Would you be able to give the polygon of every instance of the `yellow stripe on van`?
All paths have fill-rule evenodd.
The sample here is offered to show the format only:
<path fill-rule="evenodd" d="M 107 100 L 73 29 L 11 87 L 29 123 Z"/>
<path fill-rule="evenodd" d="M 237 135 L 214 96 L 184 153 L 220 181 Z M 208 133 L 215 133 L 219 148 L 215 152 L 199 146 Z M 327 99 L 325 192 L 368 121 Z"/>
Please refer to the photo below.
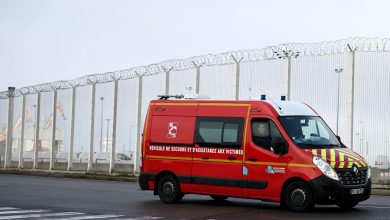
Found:
<path fill-rule="evenodd" d="M 352 168 L 352 167 L 354 163 L 355 162 L 348 162 L 348 168 Z"/>
<path fill-rule="evenodd" d="M 355 161 L 354 163 L 357 167 L 361 168 L 359 167 L 363 167 L 362 166 L 359 161 Z"/>
<path fill-rule="evenodd" d="M 146 158 L 155 159 L 163 159 L 178 160 L 187 160 L 191 161 L 193 159 L 190 157 L 181 157 L 165 156 L 150 155 L 146 155 Z"/>
<path fill-rule="evenodd" d="M 313 164 L 303 164 L 293 163 L 289 163 L 288 166 L 297 167 L 302 167 L 313 168 L 317 167 Z"/>
<path fill-rule="evenodd" d="M 339 157 L 340 163 L 339 168 L 344 168 L 344 153 L 340 152 L 339 153 Z"/>
<path fill-rule="evenodd" d="M 359 155 L 350 150 L 344 149 L 340 149 L 340 151 L 344 152 L 346 154 L 351 158 L 352 158 L 357 161 L 363 160 L 363 158 Z"/>
<path fill-rule="evenodd" d="M 359 167 L 365 167 L 368 165 L 363 161 L 365 160 L 360 160 L 355 162 L 359 164 Z"/>
<path fill-rule="evenodd" d="M 240 160 L 235 160 L 215 159 L 207 159 L 207 160 L 200 158 L 183 157 L 165 156 L 150 155 L 146 155 L 145 157 L 151 159 L 155 159 L 174 160 L 182 160 L 189 161 L 193 160 L 195 161 L 214 162 L 233 163 L 242 163 L 242 161 Z M 291 167 L 298 167 L 311 168 L 315 168 L 315 164 L 307 164 L 291 163 L 287 163 L 267 162 L 258 162 L 246 161 L 247 164 L 264 165 L 280 166 Z"/>
<path fill-rule="evenodd" d="M 345 152 L 346 156 L 347 154 L 350 159 L 349 162 L 353 162 L 357 165 L 355 166 L 361 167 L 365 167 L 368 165 L 363 161 L 365 160 L 361 159 L 362 157 L 355 153 L 354 153 L 351 151 L 344 149 L 342 150 L 339 151 L 341 152 Z"/>
<path fill-rule="evenodd" d="M 352 151 L 350 151 L 352 155 L 360 160 L 364 160 L 364 158 L 362 156 L 355 152 L 351 150 Z"/>
<path fill-rule="evenodd" d="M 312 154 L 317 156 L 318 154 L 317 153 L 317 149 L 313 149 L 315 150 L 312 150 Z"/>
<path fill-rule="evenodd" d="M 147 158 L 152 159 L 156 159 L 173 160 L 180 160 L 191 161 L 191 160 L 195 161 L 212 162 L 216 162 L 233 163 L 242 163 L 242 160 L 236 160 L 218 159 L 207 159 L 199 158 L 183 157 L 165 156 L 150 155 L 146 155 Z"/>
<path fill-rule="evenodd" d="M 246 161 L 247 164 L 262 165 L 268 165 L 277 166 L 294 167 L 301 167 L 312 168 L 317 167 L 313 164 L 307 164 L 291 163 L 285 163 L 269 162 L 258 162 Z"/>
<path fill-rule="evenodd" d="M 239 103 L 241 104 L 229 103 L 199 103 L 199 106 L 229 106 L 244 107 L 250 106 L 250 104 L 243 104 Z"/>
<path fill-rule="evenodd" d="M 327 157 L 326 150 L 327 149 L 321 149 L 321 155 L 322 159 L 326 161 L 327 158 L 325 157 Z"/>
<path fill-rule="evenodd" d="M 245 160 L 246 144 L 247 134 L 248 126 L 249 116 L 251 107 L 251 103 L 248 107 L 247 115 L 245 120 L 246 120 L 245 124 L 244 133 L 244 137 L 243 137 L 244 139 L 243 144 L 244 148 L 243 155 L 243 160 Z"/>
<path fill-rule="evenodd" d="M 174 103 L 168 102 L 170 103 L 165 102 L 167 103 L 154 103 L 154 105 L 159 106 L 196 106 L 199 104 L 197 103 Z"/>
<path fill-rule="evenodd" d="M 334 149 L 330 149 L 331 165 L 330 163 L 331 167 L 335 167 L 336 162 L 335 159 L 336 161 L 335 156 L 335 150 Z"/>
<path fill-rule="evenodd" d="M 145 155 L 145 150 L 146 146 L 147 134 L 148 136 L 147 131 L 149 122 L 148 121 L 150 110 L 150 109 L 153 104 L 154 103 L 151 103 L 148 108 L 146 116 L 146 121 L 144 129 L 143 141 L 142 148 L 142 157 L 146 156 Z"/>
<path fill-rule="evenodd" d="M 193 158 L 194 161 L 212 162 L 216 162 L 231 163 L 242 163 L 242 160 L 235 160 L 219 159 L 209 159 L 197 158 Z"/>

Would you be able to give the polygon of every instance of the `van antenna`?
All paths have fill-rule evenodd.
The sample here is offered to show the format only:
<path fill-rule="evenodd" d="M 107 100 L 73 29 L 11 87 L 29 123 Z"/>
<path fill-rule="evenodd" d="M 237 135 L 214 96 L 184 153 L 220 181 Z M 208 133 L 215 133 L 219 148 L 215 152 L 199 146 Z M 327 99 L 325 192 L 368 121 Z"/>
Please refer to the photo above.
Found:
<path fill-rule="evenodd" d="M 269 97 L 269 99 L 272 103 L 272 104 L 276 105 L 279 109 L 279 110 L 283 110 L 282 109 L 270 96 L 260 89 L 260 91 L 261 93 L 267 95 L 265 96 Z"/>

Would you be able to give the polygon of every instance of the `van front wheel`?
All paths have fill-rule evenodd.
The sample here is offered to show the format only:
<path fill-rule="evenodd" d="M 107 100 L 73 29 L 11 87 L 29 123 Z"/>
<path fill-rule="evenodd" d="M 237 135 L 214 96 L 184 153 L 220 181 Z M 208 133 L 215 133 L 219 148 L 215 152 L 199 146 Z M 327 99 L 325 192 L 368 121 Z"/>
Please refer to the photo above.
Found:
<path fill-rule="evenodd" d="M 294 211 L 305 211 L 310 209 L 313 208 L 314 204 L 314 196 L 312 191 L 309 185 L 304 182 L 300 181 L 294 181 L 288 185 L 285 191 L 284 197 L 284 201 L 283 205 L 285 205 L 289 210 Z"/>
<path fill-rule="evenodd" d="M 181 200 L 184 195 L 181 191 L 180 188 L 179 184 L 175 177 L 171 175 L 165 175 L 160 178 L 160 179 L 158 183 L 158 194 L 161 201 L 165 203 L 177 203 Z"/>

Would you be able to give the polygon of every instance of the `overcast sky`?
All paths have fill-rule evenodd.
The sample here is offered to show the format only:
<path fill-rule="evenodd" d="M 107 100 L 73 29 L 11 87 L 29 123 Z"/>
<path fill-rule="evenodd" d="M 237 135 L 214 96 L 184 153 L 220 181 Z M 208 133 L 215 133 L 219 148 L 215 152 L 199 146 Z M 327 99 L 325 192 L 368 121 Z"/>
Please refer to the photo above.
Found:
<path fill-rule="evenodd" d="M 0 0 L 0 91 L 6 90 L 8 86 L 21 87 L 59 80 L 71 79 L 88 74 L 100 73 L 159 62 L 167 59 L 184 58 L 197 55 L 244 49 L 258 49 L 271 45 L 292 42 L 314 42 L 335 40 L 358 36 L 371 37 L 389 37 L 390 5 L 389 1 L 339 0 L 276 0 L 272 1 L 250 0 L 194 0 L 190 1 L 178 0 L 135 1 L 103 0 L 69 0 L 65 1 L 43 0 Z"/>

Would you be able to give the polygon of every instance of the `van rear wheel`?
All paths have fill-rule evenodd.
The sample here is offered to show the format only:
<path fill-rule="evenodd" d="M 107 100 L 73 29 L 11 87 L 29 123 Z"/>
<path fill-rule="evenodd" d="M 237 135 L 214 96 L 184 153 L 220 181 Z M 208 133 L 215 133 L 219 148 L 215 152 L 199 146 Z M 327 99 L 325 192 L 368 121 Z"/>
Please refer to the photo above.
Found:
<path fill-rule="evenodd" d="M 165 175 L 160 178 L 160 179 L 158 183 L 158 189 L 157 189 L 160 200 L 165 203 L 177 203 L 183 198 L 184 194 L 181 192 L 179 184 L 177 180 L 174 176 L 170 175 Z"/>
<path fill-rule="evenodd" d="M 225 196 L 211 195 L 210 197 L 216 201 L 219 202 L 225 201 L 225 200 L 229 197 Z"/>
<path fill-rule="evenodd" d="M 287 186 L 287 187 L 284 194 L 284 200 L 282 204 L 290 210 L 293 211 L 304 211 L 309 210 L 314 207 L 314 196 L 312 191 L 309 185 L 304 182 L 300 181 L 295 181 L 291 183 Z"/>

